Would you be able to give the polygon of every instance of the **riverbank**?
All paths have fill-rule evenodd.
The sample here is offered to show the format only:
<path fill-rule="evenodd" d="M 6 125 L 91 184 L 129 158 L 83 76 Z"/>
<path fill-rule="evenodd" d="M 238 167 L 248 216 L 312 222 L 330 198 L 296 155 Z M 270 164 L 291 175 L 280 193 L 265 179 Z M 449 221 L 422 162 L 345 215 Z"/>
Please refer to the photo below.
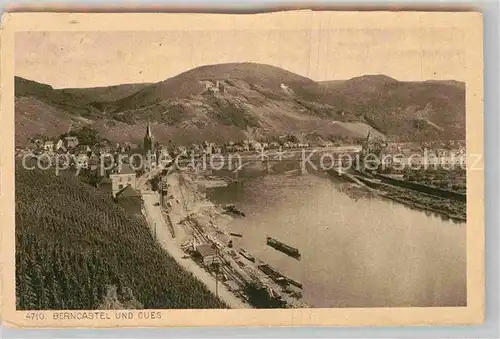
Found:
<path fill-rule="evenodd" d="M 215 295 L 216 295 L 231 308 L 239 309 L 244 308 L 250 308 L 248 304 L 237 297 L 223 285 L 218 283 L 215 278 L 210 273 L 203 269 L 193 261 L 185 257 L 185 253 L 181 249 L 179 242 L 186 237 L 185 233 L 181 231 L 177 224 L 180 218 L 187 214 L 186 206 L 178 199 L 182 197 L 178 181 L 175 177 L 168 181 L 174 198 L 178 201 L 169 212 L 170 217 L 177 236 L 173 238 L 163 214 L 162 208 L 159 204 L 160 200 L 159 193 L 152 191 L 142 191 L 142 198 L 144 202 L 144 213 L 147 220 L 156 239 L 163 249 L 181 265 L 186 271 L 190 272 L 199 280 Z"/>
<path fill-rule="evenodd" d="M 328 172 L 332 176 L 339 177 L 352 182 L 362 187 L 379 196 L 421 211 L 428 211 L 436 214 L 446 219 L 451 219 L 455 221 L 466 222 L 466 202 L 454 199 L 450 199 L 440 196 L 390 184 L 377 179 L 367 177 L 359 173 L 355 174 L 349 173 L 344 173 L 340 174 L 336 171 L 332 170 Z"/>
<path fill-rule="evenodd" d="M 254 307 L 263 308 L 286 308 L 307 307 L 306 303 L 300 302 L 300 290 L 277 283 L 258 268 L 265 263 L 258 258 L 253 262 L 246 259 L 241 253 L 241 249 L 232 245 L 233 237 L 228 226 L 234 217 L 243 219 L 244 213 L 235 214 L 229 213 L 225 205 L 216 204 L 207 199 L 201 189 L 207 187 L 207 180 L 220 180 L 195 172 L 173 172 L 164 178 L 164 182 L 167 192 L 163 200 L 163 206 L 155 205 L 159 200 L 151 198 L 153 192 L 143 195 L 149 216 L 153 215 L 155 219 L 150 224 L 156 223 L 156 234 L 163 246 L 179 260 L 184 263 L 186 268 L 193 273 L 232 308 Z M 217 268 L 207 264 L 207 258 L 197 249 L 204 246 L 214 249 L 216 258 L 209 259 L 212 263 L 217 261 Z M 164 220 L 157 220 L 162 213 Z M 171 221 L 170 225 L 165 221 Z M 209 182 L 208 187 L 212 187 Z"/>

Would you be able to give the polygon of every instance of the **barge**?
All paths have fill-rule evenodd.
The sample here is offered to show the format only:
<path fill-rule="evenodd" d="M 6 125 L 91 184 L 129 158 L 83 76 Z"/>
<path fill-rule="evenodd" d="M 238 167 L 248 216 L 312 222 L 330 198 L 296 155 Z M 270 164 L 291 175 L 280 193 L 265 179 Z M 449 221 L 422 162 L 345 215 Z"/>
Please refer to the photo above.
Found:
<path fill-rule="evenodd" d="M 277 250 L 282 252 L 298 260 L 302 259 L 301 258 L 301 255 L 298 249 L 288 245 L 276 239 L 271 237 L 267 237 L 266 241 L 268 246 L 272 247 Z"/>
<path fill-rule="evenodd" d="M 303 284 L 299 282 L 288 277 L 285 277 L 288 283 L 301 289 L 302 289 Z"/>
<path fill-rule="evenodd" d="M 258 269 L 259 269 L 267 275 L 274 281 L 279 284 L 286 284 L 287 282 L 286 278 L 280 273 L 276 270 L 267 264 L 260 264 L 262 265 L 258 265 Z"/>
<path fill-rule="evenodd" d="M 267 264 L 261 264 L 257 266 L 259 267 L 258 268 L 267 275 L 273 280 L 277 283 L 283 285 L 289 284 L 297 287 L 302 289 L 302 284 L 299 282 L 295 280 L 284 275 L 269 265 Z"/>
<path fill-rule="evenodd" d="M 224 208 L 227 213 L 231 213 L 238 216 L 245 217 L 245 213 L 236 208 L 237 207 L 233 204 L 227 204 L 229 205 L 225 205 Z"/>

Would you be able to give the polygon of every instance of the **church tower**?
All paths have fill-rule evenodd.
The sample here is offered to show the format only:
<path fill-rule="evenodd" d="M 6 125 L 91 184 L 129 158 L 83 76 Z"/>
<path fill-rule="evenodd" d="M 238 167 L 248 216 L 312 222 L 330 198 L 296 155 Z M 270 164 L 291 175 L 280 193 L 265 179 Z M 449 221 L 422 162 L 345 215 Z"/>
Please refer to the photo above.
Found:
<path fill-rule="evenodd" d="M 368 155 L 366 154 L 370 153 L 372 144 L 371 143 L 371 131 L 369 131 L 367 137 L 364 142 L 362 146 L 362 149 L 363 155 Z"/>
<path fill-rule="evenodd" d="M 146 157 L 146 166 L 150 169 L 152 169 L 155 165 L 156 167 L 156 152 L 154 149 L 154 140 L 151 129 L 150 123 L 148 121 L 146 132 L 143 143 L 144 153 Z"/>
<path fill-rule="evenodd" d="M 150 123 L 148 122 L 145 136 L 143 146 L 145 154 L 149 153 L 147 152 L 154 151 L 152 150 L 153 144 L 153 135 L 152 135 Z"/>

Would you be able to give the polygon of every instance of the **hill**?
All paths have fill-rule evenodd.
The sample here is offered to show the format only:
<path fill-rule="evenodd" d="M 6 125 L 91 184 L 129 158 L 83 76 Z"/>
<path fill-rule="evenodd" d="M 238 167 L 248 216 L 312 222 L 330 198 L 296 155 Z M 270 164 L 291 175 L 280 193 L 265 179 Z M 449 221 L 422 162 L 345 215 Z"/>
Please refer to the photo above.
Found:
<path fill-rule="evenodd" d="M 49 309 L 95 309 L 113 304 L 117 307 L 134 308 L 176 309 L 195 308 L 218 308 L 225 307 L 204 285 L 183 269 L 165 252 L 160 248 L 152 237 L 144 220 L 132 215 L 102 192 L 81 182 L 73 176 L 66 177 L 56 176 L 48 171 L 26 170 L 18 166 L 16 170 L 16 281 L 17 308 L 24 310 Z"/>
<path fill-rule="evenodd" d="M 25 145 L 31 137 L 38 133 L 47 136 L 57 136 L 68 131 L 71 126 L 78 127 L 92 124 L 95 122 L 85 118 L 78 114 L 73 114 L 63 109 L 34 97 L 30 96 L 25 97 L 15 97 L 15 145 L 20 146 Z"/>
<path fill-rule="evenodd" d="M 263 88 L 272 93 L 279 95 L 283 93 L 281 85 L 283 83 L 295 90 L 301 91 L 307 85 L 315 85 L 314 81 L 280 68 L 268 65 L 248 62 L 249 63 L 232 63 L 201 66 L 185 72 L 161 82 L 148 87 L 133 95 L 117 102 L 117 110 L 123 111 L 140 108 L 161 101 L 171 99 L 184 99 L 193 95 L 202 94 L 205 90 L 204 81 L 214 82 L 218 80 L 224 81 L 232 79 L 239 80 L 259 88 Z"/>
<path fill-rule="evenodd" d="M 133 95 L 113 103 L 107 105 L 108 117 L 115 121 L 100 121 L 100 130 L 108 130 L 107 139 L 114 139 L 122 137 L 141 139 L 143 134 L 135 135 L 137 129 L 131 126 L 145 126 L 147 121 L 157 122 L 153 126 L 154 134 L 161 140 L 172 139 L 178 142 L 199 142 L 205 140 L 224 142 L 231 140 L 238 141 L 249 138 L 249 130 L 254 130 L 261 136 L 272 137 L 289 133 L 300 135 L 314 130 L 328 138 L 331 133 L 352 137 L 365 137 L 354 129 L 341 127 L 346 122 L 359 122 L 358 118 L 340 111 L 334 106 L 327 103 L 314 101 L 320 94 L 316 83 L 312 80 L 273 66 L 249 63 L 204 66 L 199 67 L 162 82 L 147 87 Z M 331 130 L 327 124 L 334 121 L 338 123 L 339 128 Z M 145 128 L 139 128 L 141 134 Z"/>
<path fill-rule="evenodd" d="M 147 87 L 152 84 L 146 83 L 139 83 L 137 84 L 123 84 L 111 86 L 104 87 L 84 88 L 68 88 L 58 90 L 59 92 L 68 94 L 73 96 L 84 100 L 91 103 L 100 103 L 117 101 L 132 95 Z"/>
<path fill-rule="evenodd" d="M 65 92 L 62 90 L 57 90 L 48 85 L 29 80 L 19 77 L 15 77 L 14 81 L 15 89 L 15 97 L 25 97 L 34 98 L 40 101 L 66 111 L 69 113 L 85 116 L 90 114 L 96 110 L 86 98 L 81 98 Z"/>
<path fill-rule="evenodd" d="M 16 98 L 30 97 L 67 113 L 73 120 L 83 118 L 88 120 L 76 122 L 92 124 L 107 140 L 141 142 L 147 122 L 152 122 L 154 134 L 161 143 L 170 140 L 179 143 L 199 142 L 206 140 L 218 142 L 239 141 L 250 138 L 271 139 L 282 134 L 294 134 L 300 139 L 302 135 L 314 133 L 323 139 L 342 138 L 364 138 L 369 130 L 396 140 L 410 140 L 461 139 L 465 138 L 465 84 L 455 81 L 402 82 L 384 75 L 367 75 L 347 80 L 338 80 L 320 83 L 277 67 L 254 63 L 231 63 L 199 67 L 154 84 L 120 85 L 106 88 L 55 90 L 46 85 L 24 84 L 19 91 L 16 85 Z M 51 111 L 50 107 L 38 107 L 40 117 Z M 62 125 L 68 124 L 66 115 L 61 118 Z"/>
<path fill-rule="evenodd" d="M 79 127 L 94 124 L 96 120 L 103 117 L 100 106 L 102 102 L 121 99 L 147 86 L 149 84 L 129 84 L 106 87 L 70 89 L 55 89 L 48 85 L 29 80 L 19 77 L 15 77 L 15 144 L 21 146 L 27 143 L 29 138 L 38 133 L 48 136 L 57 136 L 68 131 L 70 127 Z"/>
<path fill-rule="evenodd" d="M 325 101 L 331 104 L 335 104 L 347 111 L 351 111 L 363 117 L 369 124 L 388 136 L 398 140 L 465 139 L 465 83 L 456 81 L 435 81 L 411 82 L 399 81 L 383 75 L 361 76 L 346 81 L 324 82 L 320 83 Z"/>
<path fill-rule="evenodd" d="M 61 107 L 73 113 L 82 113 L 82 114 L 99 111 L 95 104 L 106 102 L 110 102 L 119 100 L 129 96 L 151 85 L 147 83 L 131 84 L 124 84 L 105 87 L 54 89 L 52 86 L 40 83 L 20 77 L 15 77 L 15 97 L 33 97 L 50 104 Z"/>

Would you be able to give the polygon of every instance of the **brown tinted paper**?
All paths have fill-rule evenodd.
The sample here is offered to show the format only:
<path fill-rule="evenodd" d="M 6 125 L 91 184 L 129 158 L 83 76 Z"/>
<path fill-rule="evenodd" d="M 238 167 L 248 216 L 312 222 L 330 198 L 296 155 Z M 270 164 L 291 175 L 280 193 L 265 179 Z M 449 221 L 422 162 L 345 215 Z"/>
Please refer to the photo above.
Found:
<path fill-rule="evenodd" d="M 131 319 L 116 319 L 116 310 L 102 310 L 97 312 L 94 319 L 71 320 L 59 310 L 29 311 L 16 311 L 15 279 L 14 108 L 14 75 L 31 75 L 33 80 L 60 88 L 104 86 L 122 83 L 161 81 L 198 66 L 217 63 L 249 61 L 277 66 L 317 81 L 347 79 L 366 74 L 385 73 L 399 80 L 418 81 L 433 79 L 464 81 L 466 85 L 466 145 L 468 154 L 483 154 L 483 88 L 482 15 L 474 12 L 338 12 L 292 11 L 249 15 L 211 14 L 154 14 L 10 13 L 3 16 L 1 42 L 1 154 L 2 292 L 2 321 L 8 327 L 157 327 L 192 326 L 370 326 L 475 324 L 483 322 L 484 310 L 484 207 L 483 160 L 479 160 L 475 169 L 467 171 L 467 214 L 466 235 L 467 281 L 466 306 L 450 307 L 401 307 L 273 309 L 252 309 L 126 310 Z M 100 50 L 89 48 L 88 53 L 78 50 L 72 54 L 58 53 L 58 47 L 65 48 L 88 33 L 95 37 L 102 33 L 115 33 L 116 39 L 132 39 L 128 50 L 122 50 L 118 58 L 126 58 L 132 66 L 142 58 L 152 61 L 140 72 L 114 65 L 106 55 L 106 45 Z M 150 57 L 158 51 L 141 43 L 143 35 L 164 33 L 166 37 L 165 43 L 172 44 L 173 62 L 163 62 L 161 57 Z M 38 40 L 52 38 L 53 48 L 38 50 Z M 71 67 L 80 67 L 86 70 L 78 77 L 72 76 Z M 186 37 L 169 42 L 169 36 Z M 221 37 L 217 40 L 211 32 L 218 32 Z M 362 35 L 364 30 L 371 30 L 371 35 Z M 134 32 L 136 37 L 120 34 Z M 75 314 L 82 311 L 63 311 Z M 101 56 L 102 64 L 95 63 Z"/>

